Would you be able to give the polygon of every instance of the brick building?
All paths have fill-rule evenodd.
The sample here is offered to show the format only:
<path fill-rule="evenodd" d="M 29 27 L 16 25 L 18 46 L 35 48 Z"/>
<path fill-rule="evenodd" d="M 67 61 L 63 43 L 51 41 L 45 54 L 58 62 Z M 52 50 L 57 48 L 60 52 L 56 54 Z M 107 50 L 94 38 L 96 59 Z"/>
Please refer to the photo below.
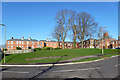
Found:
<path fill-rule="evenodd" d="M 90 38 L 84 41 L 83 42 L 83 48 L 99 48 L 99 44 L 98 46 L 99 43 L 99 40 L 95 39 L 91 37 Z M 82 48 L 82 43 L 80 41 L 80 48 Z"/>
<path fill-rule="evenodd" d="M 23 37 L 20 39 L 13 39 L 13 37 L 10 38 L 12 39 L 7 40 L 6 43 L 6 49 L 11 50 L 11 49 L 15 50 L 17 46 L 18 47 L 22 47 L 20 48 L 25 49 L 32 48 L 32 49 L 36 48 L 49 47 L 51 47 L 55 48 L 59 46 L 61 49 L 62 47 L 62 43 L 61 41 L 59 45 L 58 46 L 58 42 L 47 38 L 46 40 L 41 40 L 39 41 L 35 39 L 31 39 L 30 36 L 28 39 L 24 39 L 24 37 Z M 119 36 L 118 40 L 111 38 L 108 36 L 108 33 L 104 33 L 103 42 L 100 40 L 102 39 L 98 40 L 91 37 L 88 39 L 83 41 L 83 48 L 102 48 L 102 44 L 103 44 L 103 48 L 117 48 L 119 47 L 120 49 L 120 38 Z M 73 42 L 66 42 L 64 43 L 65 47 L 65 48 L 72 49 L 73 47 Z M 76 42 L 76 48 L 82 48 L 82 46 L 81 42 Z"/>
<path fill-rule="evenodd" d="M 33 48 L 37 48 L 38 47 L 37 44 L 38 41 L 36 39 L 32 39 L 29 37 L 28 39 L 24 39 L 24 37 L 21 38 L 23 39 L 13 39 L 13 37 L 10 38 L 12 39 L 7 40 L 6 43 L 6 49 L 11 50 L 11 49 L 15 50 L 17 46 L 18 47 L 21 47 L 23 49 Z"/>

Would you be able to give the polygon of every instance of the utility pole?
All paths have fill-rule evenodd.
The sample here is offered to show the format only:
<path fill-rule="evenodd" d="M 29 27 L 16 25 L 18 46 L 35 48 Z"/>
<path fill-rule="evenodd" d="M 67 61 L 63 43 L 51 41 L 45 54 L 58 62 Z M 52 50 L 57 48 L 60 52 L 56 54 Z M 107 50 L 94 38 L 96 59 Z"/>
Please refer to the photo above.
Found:
<path fill-rule="evenodd" d="M 4 55 L 4 64 L 5 62 L 5 55 L 6 43 L 6 25 L 2 24 L 0 24 L 1 25 L 5 27 L 5 35 L 4 46 L 4 51 L 3 49 Z"/>

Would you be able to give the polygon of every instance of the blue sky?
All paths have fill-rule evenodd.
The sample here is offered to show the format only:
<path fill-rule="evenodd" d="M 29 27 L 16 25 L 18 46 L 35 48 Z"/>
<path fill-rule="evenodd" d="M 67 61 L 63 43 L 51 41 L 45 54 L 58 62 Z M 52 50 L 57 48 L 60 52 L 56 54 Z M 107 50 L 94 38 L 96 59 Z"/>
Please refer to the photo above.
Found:
<path fill-rule="evenodd" d="M 77 11 L 75 12 L 79 13 L 84 11 L 90 14 L 94 17 L 96 22 L 98 22 L 98 26 L 104 26 L 108 27 L 106 29 L 113 38 L 117 39 L 118 37 L 118 3 L 116 2 L 3 2 L 2 5 L 2 21 L 7 27 L 7 39 L 9 39 L 12 37 L 16 38 L 20 38 L 23 36 L 26 38 L 30 37 L 39 40 L 43 40 L 47 38 L 52 38 L 51 35 L 56 24 L 55 21 L 55 19 L 57 11 L 64 9 L 67 9 Z M 71 40 L 69 36 L 68 38 L 67 36 L 66 41 L 70 41 Z"/>

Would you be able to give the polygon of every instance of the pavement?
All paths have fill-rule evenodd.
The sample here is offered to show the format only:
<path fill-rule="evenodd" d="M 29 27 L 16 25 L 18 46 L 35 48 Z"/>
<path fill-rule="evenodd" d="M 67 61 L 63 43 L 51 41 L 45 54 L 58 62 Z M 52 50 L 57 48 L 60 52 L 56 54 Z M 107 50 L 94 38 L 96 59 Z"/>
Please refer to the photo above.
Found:
<path fill-rule="evenodd" d="M 21 67 L 23 66 L 16 67 L 18 66 L 14 67 L 13 66 L 11 67 L 7 66 L 2 67 L 1 71 L 2 73 L 2 78 L 9 78 L 7 79 L 14 78 L 27 78 L 32 79 L 39 78 L 37 79 L 44 78 L 61 78 L 65 80 L 71 79 L 73 78 L 77 78 L 77 80 L 89 78 L 115 78 L 119 76 L 118 69 L 120 68 L 118 68 L 120 64 L 120 62 L 119 64 L 120 58 L 118 58 L 118 55 L 117 57 L 113 57 L 111 58 L 98 61 L 94 61 L 86 63 L 77 64 L 63 65 L 59 65 L 51 64 L 51 66 L 42 66 L 30 67 L 32 66 L 26 67 Z"/>

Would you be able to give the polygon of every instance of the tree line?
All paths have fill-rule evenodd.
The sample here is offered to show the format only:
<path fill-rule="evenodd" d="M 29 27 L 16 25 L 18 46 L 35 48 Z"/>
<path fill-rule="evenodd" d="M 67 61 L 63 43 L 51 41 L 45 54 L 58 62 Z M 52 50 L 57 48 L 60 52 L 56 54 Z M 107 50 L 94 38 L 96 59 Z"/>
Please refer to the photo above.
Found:
<path fill-rule="evenodd" d="M 88 37 L 94 35 L 95 32 L 97 32 L 96 30 L 98 26 L 98 24 L 99 23 L 95 22 L 94 17 L 92 17 L 89 13 L 85 12 L 77 13 L 74 11 L 65 9 L 63 10 L 58 11 L 55 18 L 56 24 L 56 25 L 53 32 L 52 33 L 53 38 L 57 39 L 58 45 L 59 47 L 60 45 L 60 40 L 62 43 L 62 49 L 66 48 L 65 47 L 64 43 L 67 36 L 69 35 L 68 32 L 72 33 L 71 37 L 72 36 L 74 48 L 76 48 L 76 40 L 79 40 L 81 42 L 82 46 L 83 49 L 83 41 Z M 100 33 L 99 34 L 100 36 Z"/>

